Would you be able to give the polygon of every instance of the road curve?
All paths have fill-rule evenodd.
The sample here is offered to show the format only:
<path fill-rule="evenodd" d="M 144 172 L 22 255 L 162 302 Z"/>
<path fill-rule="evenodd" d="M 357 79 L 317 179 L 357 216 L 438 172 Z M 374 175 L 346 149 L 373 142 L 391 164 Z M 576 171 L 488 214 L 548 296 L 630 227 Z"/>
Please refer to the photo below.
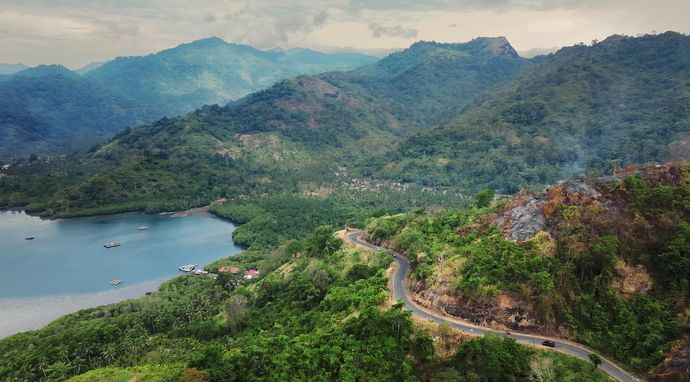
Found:
<path fill-rule="evenodd" d="M 407 278 L 410 268 L 409 260 L 399 253 L 395 253 L 395 258 L 398 268 L 393 276 L 393 294 L 394 298 L 404 303 L 405 308 L 411 311 L 413 315 L 439 323 L 445 323 L 454 328 L 471 335 L 481 336 L 488 332 L 512 338 L 523 345 L 538 346 L 546 350 L 556 350 L 571 355 L 589 362 L 589 355 L 594 352 L 581 345 L 560 339 L 513 332 L 508 333 L 475 325 L 455 318 L 451 318 L 429 310 L 417 304 L 410 298 L 406 285 Z M 616 364 L 602 356 L 602 362 L 600 369 L 616 380 L 623 382 L 638 382 L 639 380 L 631 375 Z M 362 240 L 363 231 L 354 231 L 346 234 L 346 238 L 353 243 L 376 251 L 382 248 Z M 548 339 L 552 341 L 557 345 L 554 349 L 542 346 L 541 342 Z"/>

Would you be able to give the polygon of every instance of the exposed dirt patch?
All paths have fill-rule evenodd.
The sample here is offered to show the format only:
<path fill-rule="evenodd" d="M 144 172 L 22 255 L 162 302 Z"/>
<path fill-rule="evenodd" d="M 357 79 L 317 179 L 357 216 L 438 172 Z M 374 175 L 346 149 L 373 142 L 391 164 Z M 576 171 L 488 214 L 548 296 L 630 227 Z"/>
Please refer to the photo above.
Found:
<path fill-rule="evenodd" d="M 615 276 L 611 283 L 611 288 L 624 298 L 629 298 L 636 293 L 646 293 L 651 289 L 653 285 L 651 277 L 645 268 L 641 265 L 633 266 L 628 264 L 623 261 L 619 261 L 615 267 Z"/>

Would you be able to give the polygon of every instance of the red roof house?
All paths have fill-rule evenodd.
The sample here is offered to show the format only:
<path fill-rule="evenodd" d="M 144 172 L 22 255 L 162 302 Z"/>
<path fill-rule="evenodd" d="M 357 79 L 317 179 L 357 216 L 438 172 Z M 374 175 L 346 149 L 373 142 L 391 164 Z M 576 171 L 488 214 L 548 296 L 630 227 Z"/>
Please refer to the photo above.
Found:
<path fill-rule="evenodd" d="M 244 277 L 248 279 L 251 279 L 257 277 L 259 273 L 258 271 L 253 269 L 250 269 L 246 271 Z"/>
<path fill-rule="evenodd" d="M 219 268 L 219 271 L 217 272 L 222 272 L 234 274 L 236 275 L 237 274 L 240 272 L 240 269 L 236 267 L 222 266 L 224 267 Z"/>

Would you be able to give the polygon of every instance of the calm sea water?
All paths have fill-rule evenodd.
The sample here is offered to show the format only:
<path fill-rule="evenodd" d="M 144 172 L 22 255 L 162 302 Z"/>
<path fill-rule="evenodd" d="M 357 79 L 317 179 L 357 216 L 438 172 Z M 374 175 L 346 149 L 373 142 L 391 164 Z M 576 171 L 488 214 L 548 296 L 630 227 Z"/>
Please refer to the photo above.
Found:
<path fill-rule="evenodd" d="M 3 269 L 0 273 L 0 338 L 25 330 L 38 328 L 65 314 L 86 308 L 133 298 L 157 289 L 161 282 L 179 274 L 178 266 L 191 263 L 202 265 L 241 251 L 231 240 L 233 225 L 227 221 L 209 216 L 194 216 L 178 217 L 163 215 L 130 214 L 63 220 L 44 220 L 26 215 L 22 212 L 0 211 L 0 263 Z M 112 241 L 121 242 L 121 247 L 106 249 L 102 245 Z M 124 280 L 116 287 L 109 284 L 112 279 Z M 137 231 L 139 225 L 149 226 L 147 231 Z M 34 240 L 24 240 L 29 235 L 35 236 Z"/>
<path fill-rule="evenodd" d="M 44 220 L 26 215 L 22 212 L 0 212 L 0 263 L 3 269 L 0 273 L 0 297 L 32 297 L 104 291 L 180 274 L 178 266 L 189 263 L 203 265 L 242 250 L 233 244 L 231 237 L 234 226 L 229 222 L 209 216 L 174 217 L 165 215 L 127 214 L 88 218 L 60 220 Z M 121 242 L 121 247 L 106 249 L 103 244 L 114 241 Z M 114 279 L 121 279 L 124 283 L 115 287 L 108 283 Z M 147 231 L 137 231 L 139 225 L 149 226 Z M 27 235 L 35 236 L 35 240 L 24 240 Z"/>

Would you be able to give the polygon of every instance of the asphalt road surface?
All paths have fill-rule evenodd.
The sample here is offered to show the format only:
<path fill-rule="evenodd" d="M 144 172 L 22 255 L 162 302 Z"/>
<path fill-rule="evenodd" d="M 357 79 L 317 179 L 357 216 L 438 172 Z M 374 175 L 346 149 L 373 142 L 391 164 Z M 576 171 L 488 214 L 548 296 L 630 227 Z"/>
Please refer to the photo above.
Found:
<path fill-rule="evenodd" d="M 491 333 L 512 338 L 522 344 L 538 347 L 543 349 L 560 351 L 579 358 L 589 362 L 589 356 L 593 351 L 574 343 L 557 338 L 537 336 L 521 333 L 499 331 L 475 325 L 458 319 L 445 316 L 422 307 L 412 301 L 407 291 L 406 282 L 410 267 L 408 259 L 403 255 L 396 253 L 394 258 L 399 267 L 393 276 L 393 294 L 394 298 L 404 303 L 405 308 L 411 311 L 413 315 L 439 323 L 445 323 L 449 326 L 471 335 L 481 336 L 487 333 Z M 638 382 L 639 380 L 608 359 L 602 357 L 602 364 L 598 367 L 618 381 L 629 382 Z M 362 231 L 355 231 L 346 234 L 349 241 L 364 247 L 377 251 L 382 248 L 362 240 Z M 540 344 L 545 340 L 549 340 L 555 342 L 555 348 L 546 347 Z"/>

